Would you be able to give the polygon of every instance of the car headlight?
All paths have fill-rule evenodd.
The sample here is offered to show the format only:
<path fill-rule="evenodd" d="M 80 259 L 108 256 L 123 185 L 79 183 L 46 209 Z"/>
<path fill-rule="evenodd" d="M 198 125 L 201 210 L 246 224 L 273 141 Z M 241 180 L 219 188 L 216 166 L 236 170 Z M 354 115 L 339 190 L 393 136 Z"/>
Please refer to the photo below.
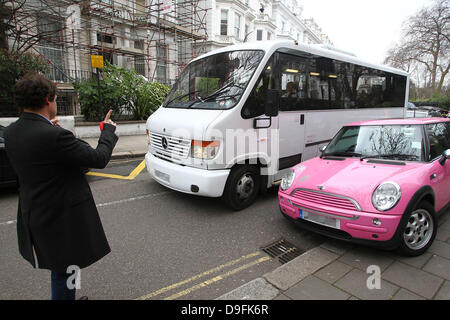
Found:
<path fill-rule="evenodd" d="M 191 156 L 194 158 L 210 160 L 214 158 L 217 154 L 220 146 L 220 142 L 218 141 L 204 141 L 192 140 L 191 149 Z"/>
<path fill-rule="evenodd" d="M 291 170 L 283 176 L 280 186 L 283 191 L 289 189 L 294 181 L 295 177 L 295 171 L 293 170 Z"/>
<path fill-rule="evenodd" d="M 377 187 L 373 193 L 372 198 L 372 203 L 377 210 L 382 211 L 386 211 L 391 209 L 397 204 L 401 197 L 401 190 L 398 184 L 394 182 L 384 182 Z"/>

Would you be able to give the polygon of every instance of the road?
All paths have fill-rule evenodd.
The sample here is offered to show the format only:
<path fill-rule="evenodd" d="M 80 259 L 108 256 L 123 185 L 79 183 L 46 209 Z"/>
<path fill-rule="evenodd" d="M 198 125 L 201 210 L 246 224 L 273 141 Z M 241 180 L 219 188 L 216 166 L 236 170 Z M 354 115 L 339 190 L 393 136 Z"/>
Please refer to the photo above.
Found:
<path fill-rule="evenodd" d="M 95 300 L 112 299 L 213 299 L 280 266 L 280 262 L 264 253 L 261 248 L 283 238 L 305 251 L 325 241 L 323 237 L 300 229 L 282 217 L 278 208 L 276 190 L 271 190 L 268 195 L 259 198 L 254 205 L 240 212 L 231 212 L 220 200 L 188 195 L 173 191 L 162 186 L 150 178 L 140 159 L 111 162 L 104 170 L 91 170 L 105 176 L 88 175 L 88 180 L 95 199 L 112 252 L 100 261 L 81 271 L 81 287 L 76 296 L 86 295 Z M 50 299 L 50 271 L 34 269 L 18 254 L 16 229 L 17 191 L 13 189 L 2 189 L 0 193 L 0 299 Z"/>

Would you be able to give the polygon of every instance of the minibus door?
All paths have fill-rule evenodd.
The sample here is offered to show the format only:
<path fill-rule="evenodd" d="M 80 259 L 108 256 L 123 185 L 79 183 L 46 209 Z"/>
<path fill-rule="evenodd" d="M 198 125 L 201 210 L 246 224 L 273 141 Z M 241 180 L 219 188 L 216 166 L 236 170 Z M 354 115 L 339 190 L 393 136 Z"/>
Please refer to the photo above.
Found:
<path fill-rule="evenodd" d="M 284 173 L 280 171 L 291 167 L 301 162 L 304 149 L 305 121 L 305 114 L 297 111 L 280 111 L 278 117 L 279 141 L 279 154 L 278 169 L 279 171 L 277 175 L 281 176 Z"/>

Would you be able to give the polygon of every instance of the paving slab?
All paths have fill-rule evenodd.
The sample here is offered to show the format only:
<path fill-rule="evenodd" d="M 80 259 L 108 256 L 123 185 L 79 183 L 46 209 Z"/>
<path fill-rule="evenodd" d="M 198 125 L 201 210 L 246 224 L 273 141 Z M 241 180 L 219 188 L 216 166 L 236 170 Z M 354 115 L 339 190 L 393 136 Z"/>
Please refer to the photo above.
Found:
<path fill-rule="evenodd" d="M 441 257 L 436 255 L 433 255 L 429 262 L 423 267 L 423 270 L 438 276 L 447 280 L 450 280 L 450 260 Z"/>
<path fill-rule="evenodd" d="M 426 299 L 411 292 L 407 290 L 402 288 L 394 297 L 392 300 L 426 300 Z"/>
<path fill-rule="evenodd" d="M 322 269 L 316 272 L 314 275 L 319 278 L 332 284 L 339 280 L 341 278 L 346 274 L 352 270 L 352 267 L 343 263 L 338 261 L 335 261 L 330 264 Z"/>
<path fill-rule="evenodd" d="M 382 278 L 387 280 L 403 288 L 405 288 L 414 293 L 424 297 L 430 299 L 434 296 L 440 287 L 444 280 L 427 272 L 410 266 L 400 262 L 396 262 L 382 273 Z"/>
<path fill-rule="evenodd" d="M 359 269 L 365 272 L 369 266 L 374 265 L 379 266 L 382 272 L 384 270 L 395 261 L 393 258 L 389 256 L 389 254 L 382 251 L 366 247 L 357 247 L 345 253 L 342 257 L 340 257 L 339 261 L 351 266 Z"/>
<path fill-rule="evenodd" d="M 430 253 L 427 252 L 417 257 L 406 257 L 398 256 L 397 260 L 409 265 L 415 267 L 419 269 L 423 268 L 426 265 L 433 255 L 434 254 Z"/>
<path fill-rule="evenodd" d="M 308 276 L 303 280 L 286 291 L 284 293 L 285 295 L 294 300 L 346 300 L 352 296 L 333 286 L 329 283 L 318 278 L 314 276 Z"/>
<path fill-rule="evenodd" d="M 437 294 L 434 299 L 437 300 L 450 300 L 450 282 L 448 281 L 446 281 L 442 287 L 439 290 Z"/>
<path fill-rule="evenodd" d="M 450 230 L 445 229 L 443 228 L 439 228 L 438 233 L 437 231 L 436 238 L 434 239 L 441 241 L 446 242 L 450 240 Z"/>
<path fill-rule="evenodd" d="M 446 242 L 438 241 L 440 240 L 435 240 L 428 250 L 429 252 L 434 253 L 438 255 L 447 259 L 450 259 L 450 244 Z"/>
<path fill-rule="evenodd" d="M 272 300 L 280 294 L 279 290 L 274 287 L 270 284 L 263 278 L 258 278 L 228 293 L 217 298 L 216 300 Z"/>
<path fill-rule="evenodd" d="M 333 285 L 343 290 L 360 299 L 367 300 L 390 300 L 399 289 L 400 288 L 386 281 L 381 280 L 381 284 L 380 289 L 372 289 L 372 290 L 367 287 L 367 280 L 370 275 L 357 269 L 354 269 L 348 273 L 341 279 Z"/>
<path fill-rule="evenodd" d="M 300 256 L 265 275 L 264 278 L 270 283 L 281 290 L 285 291 L 309 275 L 314 273 L 335 260 L 339 257 L 338 255 L 320 247 L 316 247 L 306 252 Z"/>

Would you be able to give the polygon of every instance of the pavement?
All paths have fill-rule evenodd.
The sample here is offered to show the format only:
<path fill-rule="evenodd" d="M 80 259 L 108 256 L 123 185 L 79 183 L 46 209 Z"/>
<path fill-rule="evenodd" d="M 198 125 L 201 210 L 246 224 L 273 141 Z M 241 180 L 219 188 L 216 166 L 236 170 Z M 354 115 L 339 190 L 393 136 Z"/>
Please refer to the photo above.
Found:
<path fill-rule="evenodd" d="M 422 256 L 410 258 L 401 256 L 393 252 L 384 251 L 336 240 L 330 240 L 308 251 L 296 258 L 259 278 L 247 283 L 224 295 L 220 296 L 217 300 L 450 300 L 450 213 L 446 212 L 441 217 L 436 238 L 432 246 Z"/>
<path fill-rule="evenodd" d="M 113 151 L 112 155 L 111 160 L 116 160 L 120 159 L 144 157 L 148 150 L 147 138 L 145 134 L 141 135 L 129 135 L 119 136 L 119 139 Z M 96 148 L 98 143 L 98 138 L 84 138 L 83 140 L 90 144 L 94 148 Z"/>
<path fill-rule="evenodd" d="M 450 211 L 440 216 L 437 235 L 433 244 L 426 253 L 418 257 L 409 258 L 401 256 L 393 252 L 385 251 L 341 241 L 331 239 L 319 246 L 309 250 L 296 258 L 280 266 L 274 270 L 239 287 L 217 298 L 217 300 L 398 300 L 450 300 Z M 120 136 L 112 156 L 113 159 L 143 157 L 147 151 L 147 140 L 145 134 L 136 136 Z M 95 148 L 98 138 L 83 139 Z"/>

